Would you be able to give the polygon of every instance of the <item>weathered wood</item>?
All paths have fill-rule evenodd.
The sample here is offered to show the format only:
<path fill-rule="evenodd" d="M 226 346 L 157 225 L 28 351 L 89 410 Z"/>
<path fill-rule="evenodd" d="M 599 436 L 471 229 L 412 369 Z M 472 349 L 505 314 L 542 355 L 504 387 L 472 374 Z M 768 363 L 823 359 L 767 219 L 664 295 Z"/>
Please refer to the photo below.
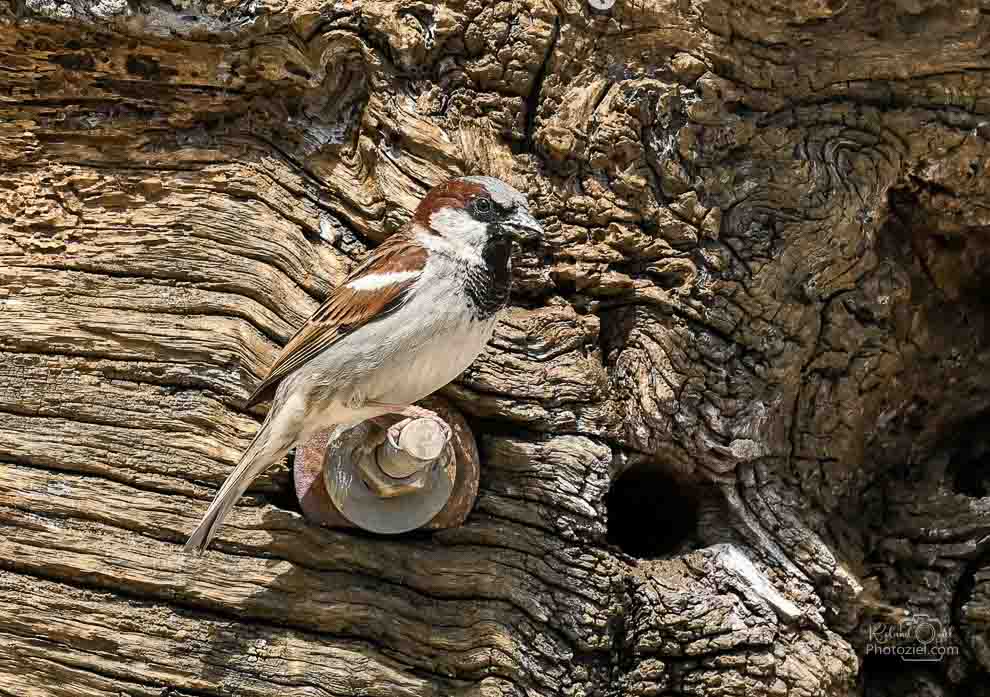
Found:
<path fill-rule="evenodd" d="M 986 695 L 990 373 L 986 295 L 990 141 L 990 15 L 984 1 L 790 2 L 619 0 L 603 11 L 582 0 L 157 3 L 83 0 L 0 2 L 0 690 L 5 695 L 616 695 Z M 391 539 L 309 526 L 297 511 L 284 464 L 259 479 L 201 561 L 182 557 L 178 548 L 253 435 L 263 411 L 243 406 L 284 342 L 365 252 L 401 225 L 429 186 L 456 173 L 500 175 L 526 191 L 547 232 L 544 249 L 516 254 L 514 300 L 483 356 L 443 394 L 471 419 L 483 461 L 478 503 L 462 528 Z M 877 623 L 922 614 L 942 624 L 959 653 L 929 664 L 873 659 L 865 650 Z"/>
<path fill-rule="evenodd" d="M 348 694 L 426 696 L 484 694 L 478 687 L 436 676 L 415 677 L 403 671 L 396 661 L 380 654 L 372 645 L 342 640 L 330 647 L 315 641 L 310 633 L 239 623 L 230 619 L 148 601 L 140 601 L 4 571 L 0 575 L 0 609 L 6 619 L 1 633 L 6 647 L 0 668 L 5 693 L 19 695 L 61 694 L 65 695 L 104 694 L 115 690 L 123 694 L 158 695 L 168 685 L 178 694 L 195 694 L 219 688 L 231 695 L 268 695 L 275 689 L 289 695 Z M 60 677 L 59 683 L 52 682 L 52 673 Z"/>

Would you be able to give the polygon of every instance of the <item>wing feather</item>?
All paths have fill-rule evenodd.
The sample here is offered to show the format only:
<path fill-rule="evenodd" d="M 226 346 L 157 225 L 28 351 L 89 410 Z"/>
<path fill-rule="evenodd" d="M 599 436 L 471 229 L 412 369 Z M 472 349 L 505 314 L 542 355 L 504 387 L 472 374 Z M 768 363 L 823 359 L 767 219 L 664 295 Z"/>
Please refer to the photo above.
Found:
<path fill-rule="evenodd" d="M 283 379 L 345 336 L 367 324 L 388 315 L 403 304 L 425 265 L 428 252 L 408 235 L 396 233 L 372 251 L 368 256 L 327 299 L 289 341 L 273 365 L 268 375 L 248 400 L 249 406 L 271 399 Z M 385 274 L 395 274 L 391 283 Z M 375 282 L 374 276 L 381 276 L 381 283 Z M 351 284 L 364 278 L 366 283 Z"/>

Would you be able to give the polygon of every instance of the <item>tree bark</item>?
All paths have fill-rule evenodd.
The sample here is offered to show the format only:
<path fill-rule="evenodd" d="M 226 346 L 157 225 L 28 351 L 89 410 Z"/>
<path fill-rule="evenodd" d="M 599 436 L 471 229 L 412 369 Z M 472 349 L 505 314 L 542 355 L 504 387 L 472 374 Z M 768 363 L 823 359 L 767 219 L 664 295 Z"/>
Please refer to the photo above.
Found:
<path fill-rule="evenodd" d="M 300 0 L 288 3 L 130 0 L 0 0 L 0 695 L 611 696 L 990 696 L 990 237 L 990 4 L 984 0 L 619 0 L 602 12 L 579 0 Z M 482 454 L 478 504 L 461 528 L 389 538 L 312 526 L 300 515 L 287 462 L 255 484 L 202 560 L 181 555 L 181 544 L 255 432 L 264 409 L 243 406 L 283 343 L 365 252 L 402 225 L 429 186 L 461 173 L 496 174 L 525 191 L 548 233 L 544 249 L 516 257 L 514 297 L 484 355 L 443 394 L 468 415 Z M 947 647 L 935 660 L 915 661 L 877 648 Z"/>

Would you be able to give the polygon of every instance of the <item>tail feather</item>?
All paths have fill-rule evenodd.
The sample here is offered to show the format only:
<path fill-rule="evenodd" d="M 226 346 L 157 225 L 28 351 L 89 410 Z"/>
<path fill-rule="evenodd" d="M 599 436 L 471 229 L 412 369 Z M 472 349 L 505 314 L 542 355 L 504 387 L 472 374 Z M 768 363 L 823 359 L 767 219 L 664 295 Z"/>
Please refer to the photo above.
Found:
<path fill-rule="evenodd" d="M 214 499 L 200 523 L 190 536 L 183 549 L 184 552 L 198 556 L 206 550 L 229 512 L 255 479 L 273 464 L 286 454 L 293 444 L 293 439 L 280 438 L 273 442 L 272 433 L 272 414 L 270 413 L 236 468 L 228 477 Z"/>

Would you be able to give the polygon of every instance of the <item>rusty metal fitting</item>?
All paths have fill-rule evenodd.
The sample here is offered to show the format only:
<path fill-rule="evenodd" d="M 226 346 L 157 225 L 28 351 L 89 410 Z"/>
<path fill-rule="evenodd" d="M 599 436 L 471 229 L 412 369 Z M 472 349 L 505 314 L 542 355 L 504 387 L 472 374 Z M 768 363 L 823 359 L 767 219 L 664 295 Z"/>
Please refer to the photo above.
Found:
<path fill-rule="evenodd" d="M 419 404 L 439 418 L 383 417 L 348 428 L 336 427 L 320 433 L 296 451 L 294 461 L 295 488 L 304 515 L 312 522 L 328 527 L 357 528 L 381 534 L 396 534 L 417 529 L 439 529 L 455 527 L 463 523 L 476 500 L 479 477 L 479 459 L 475 439 L 463 415 L 439 397 L 431 397 Z"/>

